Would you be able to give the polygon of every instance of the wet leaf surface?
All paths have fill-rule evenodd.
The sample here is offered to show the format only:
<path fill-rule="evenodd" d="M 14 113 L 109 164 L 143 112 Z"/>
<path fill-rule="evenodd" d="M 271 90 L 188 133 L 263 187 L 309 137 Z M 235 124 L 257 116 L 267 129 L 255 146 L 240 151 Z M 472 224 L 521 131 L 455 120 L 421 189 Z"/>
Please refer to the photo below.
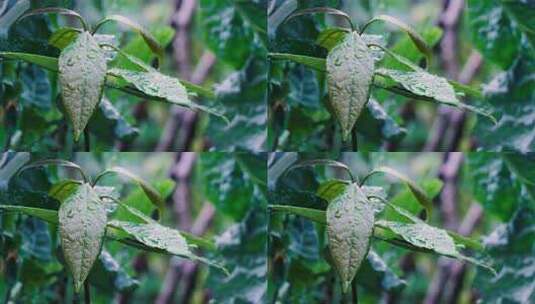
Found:
<path fill-rule="evenodd" d="M 368 253 L 373 230 L 374 216 L 374 209 L 360 188 L 357 184 L 352 184 L 346 188 L 346 190 L 332 201 L 327 208 L 326 219 L 327 217 L 327 232 L 330 252 L 336 269 L 342 283 L 342 289 L 344 293 L 348 291 L 352 281 L 362 262 Z"/>
<path fill-rule="evenodd" d="M 75 140 L 78 140 L 98 105 L 102 96 L 106 75 L 106 59 L 104 54 L 91 34 L 83 31 L 73 43 L 63 50 L 59 58 L 59 79 L 62 90 L 63 104 L 73 128 Z"/>
<path fill-rule="evenodd" d="M 342 139 L 347 140 L 361 112 L 368 101 L 373 78 L 374 62 L 369 49 L 364 41 L 358 33 L 353 33 L 345 38 L 344 42 L 336 46 L 328 55 L 326 64 L 327 68 L 327 78 L 329 90 L 330 103 L 336 117 L 342 129 Z"/>
<path fill-rule="evenodd" d="M 63 202 L 59 210 L 59 231 L 65 260 L 74 279 L 75 290 L 79 292 L 91 269 L 100 252 L 103 242 L 106 228 L 107 214 L 104 205 L 95 192 L 88 184 L 83 184 Z"/>

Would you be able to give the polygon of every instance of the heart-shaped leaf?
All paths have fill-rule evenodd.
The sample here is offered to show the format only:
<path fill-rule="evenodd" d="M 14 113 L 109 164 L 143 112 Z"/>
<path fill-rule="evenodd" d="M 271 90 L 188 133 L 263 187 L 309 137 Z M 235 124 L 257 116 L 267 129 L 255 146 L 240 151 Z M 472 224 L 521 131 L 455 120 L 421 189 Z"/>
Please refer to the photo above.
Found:
<path fill-rule="evenodd" d="M 326 60 L 328 86 L 331 106 L 342 130 L 342 137 L 345 142 L 348 138 L 361 112 L 365 106 L 369 98 L 371 85 L 373 80 L 374 68 L 374 61 L 370 50 L 363 39 L 357 32 L 353 32 L 345 37 L 344 41 L 336 46 L 328 55 Z"/>
<path fill-rule="evenodd" d="M 63 104 L 73 126 L 74 134 L 74 139 L 77 141 L 85 128 L 94 111 L 100 102 L 106 77 L 106 59 L 105 55 L 92 35 L 88 32 L 82 32 L 75 41 L 63 50 L 59 58 L 59 78 L 62 89 Z"/>
<path fill-rule="evenodd" d="M 59 230 L 64 257 L 67 265 L 74 278 L 75 291 L 79 292 L 92 267 L 100 252 L 105 235 L 107 220 L 107 214 L 103 204 L 96 193 L 90 185 L 85 183 L 78 187 L 76 191 L 61 204 L 58 214 L 59 218 Z"/>
<path fill-rule="evenodd" d="M 344 293 L 347 292 L 361 264 L 368 252 L 373 231 L 374 221 L 374 210 L 371 204 L 358 184 L 354 183 L 348 187 L 328 205 L 326 213 L 327 225 L 327 232 L 330 252 L 336 269 L 342 282 L 342 289 Z"/>

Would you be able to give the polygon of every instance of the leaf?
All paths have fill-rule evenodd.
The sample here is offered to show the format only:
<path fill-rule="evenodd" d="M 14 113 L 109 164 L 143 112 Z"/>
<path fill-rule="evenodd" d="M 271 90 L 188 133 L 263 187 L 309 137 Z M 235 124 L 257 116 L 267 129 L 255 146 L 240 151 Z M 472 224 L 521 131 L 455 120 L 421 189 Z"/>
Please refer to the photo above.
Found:
<path fill-rule="evenodd" d="M 342 138 L 344 141 L 348 140 L 350 134 L 361 112 L 368 101 L 374 72 L 374 61 L 366 44 L 358 33 L 354 32 L 346 36 L 345 41 L 338 45 L 328 54 L 326 63 L 327 69 L 327 79 L 329 90 L 329 100 L 335 116 L 340 124 L 342 131 Z"/>
<path fill-rule="evenodd" d="M 371 176 L 377 173 L 383 173 L 394 176 L 399 179 L 407 185 L 415 197 L 421 205 L 425 208 L 426 212 L 426 221 L 431 217 L 433 204 L 431 199 L 427 195 L 423 189 L 422 189 L 414 182 L 407 176 L 390 167 L 383 166 L 374 169 L 369 173 L 365 177 L 361 182 L 361 185 Z"/>
<path fill-rule="evenodd" d="M 53 13 L 51 14 L 57 14 L 75 17 L 80 21 L 82 25 L 84 30 L 88 30 L 88 28 L 87 24 L 82 16 L 76 12 L 71 10 L 59 7 L 48 7 L 44 8 L 41 8 L 32 10 L 28 12 L 21 16 L 18 20 L 19 21 L 27 17 L 37 15 Z"/>
<path fill-rule="evenodd" d="M 49 209 L 37 208 L 21 206 L 9 205 L 0 205 L 0 210 L 4 210 L 8 212 L 17 212 L 21 213 L 38 218 L 47 222 L 55 224 L 59 223 L 58 219 L 57 212 L 58 211 Z"/>
<path fill-rule="evenodd" d="M 103 249 L 100 254 L 98 259 L 88 277 L 90 284 L 98 288 L 100 292 L 105 292 L 111 295 L 115 292 L 131 292 L 139 286 L 139 281 L 130 276 L 127 272 L 113 256 L 107 250 Z"/>
<path fill-rule="evenodd" d="M 0 57 L 11 59 L 21 60 L 38 65 L 52 71 L 58 71 L 58 59 L 53 57 L 45 56 L 34 54 L 14 52 L 0 52 Z"/>
<path fill-rule="evenodd" d="M 163 64 L 164 49 L 162 47 L 158 42 L 153 36 L 152 34 L 145 29 L 139 24 L 123 16 L 119 15 L 111 15 L 107 16 L 98 22 L 93 29 L 93 34 L 103 25 L 108 22 L 113 21 L 126 25 L 142 36 L 142 37 L 151 50 L 158 56 L 159 60 L 159 65 Z"/>
<path fill-rule="evenodd" d="M 481 302 L 494 304 L 503 303 L 533 303 L 535 300 L 535 293 L 533 275 L 533 270 L 535 266 L 535 249 L 533 245 L 535 241 L 535 213 L 533 209 L 526 206 L 523 206 L 516 211 L 514 216 L 509 222 L 500 225 L 491 233 L 485 239 L 488 253 L 492 259 L 499 274 L 495 275 L 487 272 L 477 271 L 473 285 L 481 295 Z"/>
<path fill-rule="evenodd" d="M 329 244 L 329 249 L 336 269 L 342 282 L 342 292 L 347 292 L 363 260 L 367 256 L 373 231 L 374 221 L 374 211 L 370 202 L 357 184 L 352 184 L 346 188 L 344 192 L 336 198 L 328 205 L 326 213 L 327 223 L 327 233 Z"/>
<path fill-rule="evenodd" d="M 403 185 L 403 187 L 395 196 L 388 200 L 391 204 L 404 209 L 414 215 L 419 216 L 424 208 L 415 196 L 412 191 L 407 185 Z M 443 182 L 437 178 L 429 178 L 421 181 L 419 185 L 422 190 L 427 196 L 429 198 L 434 198 L 440 193 L 443 187 Z M 384 219 L 393 221 L 406 222 L 406 219 L 390 208 L 385 210 Z"/>
<path fill-rule="evenodd" d="M 528 50 L 526 48 L 525 54 L 518 58 L 509 69 L 496 75 L 489 84 L 484 87 L 484 93 L 489 105 L 493 107 L 497 117 L 498 123 L 494 125 L 485 120 L 478 121 L 473 133 L 478 135 L 478 141 L 482 150 L 487 151 L 514 151 L 524 153 L 535 151 L 535 106 L 533 92 L 533 88 L 535 85 L 535 61 L 531 58 Z M 510 46 L 505 44 L 501 45 L 500 50 L 495 54 L 502 54 L 501 49 Z"/>
<path fill-rule="evenodd" d="M 282 60 L 288 60 L 296 62 L 302 64 L 319 71 L 326 72 L 326 60 L 322 58 L 318 58 L 309 56 L 291 54 L 279 53 L 269 53 L 268 55 L 270 58 Z"/>
<path fill-rule="evenodd" d="M 521 39 L 523 34 L 518 29 L 514 21 L 510 18 L 508 13 L 504 6 L 505 1 L 468 0 L 467 5 L 468 21 L 472 39 L 476 48 L 481 51 L 485 58 L 500 66 L 503 70 L 509 68 L 514 62 L 518 56 L 522 47 Z"/>
<path fill-rule="evenodd" d="M 325 182 L 321 183 L 316 192 L 317 196 L 318 196 L 324 199 L 329 202 L 345 191 L 345 189 L 350 183 L 346 181 L 334 179 L 335 180 L 329 180 Z"/>
<path fill-rule="evenodd" d="M 496 119 L 488 112 L 473 106 L 462 103 L 458 100 L 455 91 L 450 83 L 444 78 L 430 74 L 424 71 L 408 72 L 399 71 L 380 68 L 376 70 L 376 73 L 380 75 L 388 78 L 400 84 L 405 89 L 410 92 L 422 97 L 425 100 L 430 100 L 459 108 L 468 110 L 484 116 L 488 118 L 492 121 L 497 124 Z"/>
<path fill-rule="evenodd" d="M 494 271 L 491 266 L 484 262 L 462 255 L 458 250 L 453 238 L 445 230 L 428 225 L 422 221 L 418 221 L 414 223 L 406 223 L 378 220 L 375 224 L 379 227 L 387 229 L 412 245 L 420 249 L 429 250 L 437 254 L 466 261 L 485 268 L 491 271 Z"/>
<path fill-rule="evenodd" d="M 78 29 L 73 28 L 69 27 L 62 27 L 53 33 L 51 37 L 49 38 L 48 43 L 61 50 L 68 46 L 70 44 L 77 38 L 80 33 L 80 30 Z"/>
<path fill-rule="evenodd" d="M 94 184 L 96 184 L 100 179 L 106 175 L 113 174 L 117 174 L 127 178 L 133 181 L 143 190 L 145 194 L 150 200 L 159 210 L 159 218 L 162 218 L 165 207 L 165 202 L 158 191 L 151 185 L 143 179 L 137 175 L 131 172 L 127 169 L 122 167 L 117 166 L 106 170 L 100 174 L 95 179 Z"/>
<path fill-rule="evenodd" d="M 83 184 L 68 198 L 63 203 L 58 211 L 59 225 L 59 230 L 63 253 L 66 262 L 74 279 L 75 291 L 79 292 L 101 250 L 106 230 L 107 215 L 103 204 L 89 184 Z"/>
<path fill-rule="evenodd" d="M 345 37 L 350 32 L 346 29 L 337 27 L 330 27 L 320 32 L 316 40 L 316 44 L 320 45 L 330 51 L 337 45 L 343 41 Z"/>
<path fill-rule="evenodd" d="M 377 21 L 383 21 L 394 25 L 398 27 L 403 31 L 407 33 L 415 45 L 421 53 L 425 55 L 427 62 L 426 66 L 430 66 L 432 55 L 432 51 L 427 44 L 423 38 L 410 26 L 396 18 L 391 16 L 385 15 L 380 15 L 371 19 L 363 28 L 361 32 L 362 34 L 368 26 Z"/>
<path fill-rule="evenodd" d="M 20 96 L 21 100 L 26 104 L 33 105 L 41 109 L 50 109 L 51 105 L 51 87 L 47 73 L 36 65 L 29 65 L 24 68 L 19 76 L 22 84 L 22 93 Z"/>
<path fill-rule="evenodd" d="M 268 205 L 268 209 L 273 211 L 280 212 L 285 212 L 297 215 L 306 218 L 315 222 L 323 224 L 327 224 L 326 216 L 325 211 L 316 209 L 300 207 L 291 206 L 287 205 Z"/>
<path fill-rule="evenodd" d="M 220 269 L 225 272 L 227 271 L 224 267 L 194 254 L 183 235 L 177 230 L 163 226 L 153 221 L 146 224 L 139 224 L 114 220 L 109 223 L 110 226 L 121 229 L 127 233 L 132 237 L 149 248 L 158 249 L 168 254 L 175 255 L 197 261 L 201 262 Z"/>
<path fill-rule="evenodd" d="M 224 118 L 223 114 L 216 110 L 209 107 L 200 105 L 193 102 L 189 99 L 187 90 L 181 82 L 177 79 L 160 73 L 156 71 L 143 72 L 135 71 L 131 71 L 114 68 L 109 70 L 109 73 L 122 78 L 129 83 L 134 85 L 139 90 L 148 95 L 159 98 L 163 101 L 176 105 L 193 109 L 201 110 L 219 117 Z"/>
<path fill-rule="evenodd" d="M 299 10 L 291 14 L 285 21 L 285 22 L 293 18 L 300 16 L 311 14 L 322 13 L 339 16 L 343 17 L 350 24 L 352 32 L 356 29 L 349 15 L 342 11 L 333 8 L 327 7 L 313 7 L 315 8 L 310 8 Z"/>
<path fill-rule="evenodd" d="M 80 173 L 83 178 L 84 182 L 85 182 L 89 181 L 85 173 L 81 167 L 76 164 L 72 162 L 60 159 L 46 159 L 44 160 L 40 160 L 29 163 L 31 164 L 26 165 L 19 170 L 19 174 L 26 170 L 40 167 L 52 165 L 70 168 L 76 169 Z"/>
<path fill-rule="evenodd" d="M 355 178 L 352 173 L 348 166 L 343 163 L 334 160 L 326 159 L 316 159 L 312 160 L 306 160 L 300 161 L 290 166 L 285 170 L 285 174 L 287 174 L 292 170 L 300 168 L 318 166 L 326 166 L 338 168 L 343 169 L 347 172 L 353 182 L 355 181 Z"/>
<path fill-rule="evenodd" d="M 63 105 L 73 126 L 74 136 L 75 141 L 78 141 L 88 122 L 99 103 L 101 99 L 106 77 L 106 59 L 104 54 L 91 34 L 87 32 L 82 32 L 74 42 L 63 50 L 59 58 L 59 79 L 62 90 Z"/>

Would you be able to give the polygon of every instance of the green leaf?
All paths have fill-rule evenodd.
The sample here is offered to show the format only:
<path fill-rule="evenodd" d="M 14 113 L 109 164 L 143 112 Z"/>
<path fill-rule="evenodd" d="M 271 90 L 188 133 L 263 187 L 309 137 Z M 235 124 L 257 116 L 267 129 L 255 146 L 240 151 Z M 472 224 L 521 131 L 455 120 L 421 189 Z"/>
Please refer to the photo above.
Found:
<path fill-rule="evenodd" d="M 72 162 L 60 159 L 46 159 L 44 160 L 40 160 L 29 163 L 31 164 L 26 165 L 19 170 L 19 174 L 26 170 L 51 165 L 64 167 L 76 169 L 80 173 L 83 178 L 84 182 L 85 182 L 89 181 L 85 173 L 81 167 L 76 164 Z"/>
<path fill-rule="evenodd" d="M 0 210 L 4 210 L 8 212 L 17 212 L 21 213 L 38 218 L 47 222 L 54 224 L 58 224 L 58 218 L 57 211 L 55 210 L 39 208 L 28 207 L 15 205 L 0 205 Z"/>
<path fill-rule="evenodd" d="M 290 166 L 285 170 L 285 174 L 287 174 L 292 170 L 300 168 L 308 167 L 321 166 L 326 166 L 338 168 L 343 169 L 347 172 L 350 177 L 352 182 L 356 180 L 348 166 L 343 163 L 334 160 L 326 159 L 315 159 L 311 160 L 306 160 L 300 161 Z"/>
<path fill-rule="evenodd" d="M 431 199 L 427 195 L 418 185 L 407 176 L 403 174 L 392 168 L 383 166 L 374 169 L 368 174 L 364 178 L 361 183 L 361 185 L 371 176 L 377 173 L 383 173 L 394 176 L 406 184 L 420 204 L 425 208 L 426 212 L 426 221 L 431 217 L 433 204 Z"/>
<path fill-rule="evenodd" d="M 395 196 L 388 200 L 393 205 L 400 207 L 414 215 L 419 215 L 424 208 L 423 206 L 414 195 L 412 191 L 408 186 L 404 185 L 402 190 L 398 192 Z M 443 183 L 440 179 L 434 178 L 425 179 L 420 182 L 420 187 L 429 198 L 433 198 L 437 196 L 443 188 Z M 406 220 L 396 212 L 390 208 L 385 210 L 384 219 L 394 221 L 398 221 L 402 222 Z"/>
<path fill-rule="evenodd" d="M 159 210 L 159 218 L 162 218 L 165 207 L 165 202 L 158 191 L 151 185 L 143 179 L 137 175 L 122 167 L 117 166 L 106 170 L 100 174 L 95 179 L 94 184 L 96 184 L 100 179 L 106 175 L 113 174 L 117 174 L 124 177 L 128 178 L 134 182 L 143 190 L 145 194 L 150 200 Z"/>
<path fill-rule="evenodd" d="M 328 205 L 326 213 L 327 225 L 327 233 L 329 244 L 329 248 L 335 267 L 342 282 L 342 292 L 347 292 L 363 260 L 367 256 L 373 231 L 374 223 L 374 211 L 371 204 L 366 197 L 364 193 L 357 184 L 352 184 L 346 188 L 344 192 L 337 197 Z"/>
<path fill-rule="evenodd" d="M 320 184 L 316 192 L 316 195 L 324 199 L 329 202 L 331 201 L 343 192 L 345 191 L 345 189 L 350 183 L 346 181 L 340 180 L 334 179 L 336 180 L 329 180 Z"/>
<path fill-rule="evenodd" d="M 515 213 L 514 217 L 507 223 L 498 226 L 496 230 L 491 233 L 486 237 L 485 242 L 487 246 L 487 251 L 494 263 L 498 271 L 497 276 L 487 272 L 478 271 L 475 278 L 473 285 L 481 295 L 481 302 L 494 304 L 503 303 L 533 303 L 535 300 L 535 293 L 533 275 L 532 271 L 535 267 L 535 248 L 533 245 L 535 242 L 535 211 L 531 208 L 525 206 L 518 209 Z"/>
<path fill-rule="evenodd" d="M 342 138 L 344 141 L 348 140 L 351 132 L 361 112 L 368 101 L 374 72 L 374 62 L 370 51 L 362 37 L 358 33 L 354 32 L 346 36 L 345 40 L 334 48 L 328 55 L 326 63 L 327 69 L 327 79 L 329 90 L 329 99 L 331 107 L 342 129 Z"/>
<path fill-rule="evenodd" d="M 59 7 L 48 7 L 46 8 L 41 8 L 32 10 L 28 12 L 21 16 L 18 20 L 19 21 L 27 17 L 32 16 L 51 13 L 53 14 L 57 14 L 75 17 L 80 21 L 82 25 L 84 30 L 88 30 L 88 28 L 87 24 L 82 16 L 76 12 L 71 10 Z"/>
<path fill-rule="evenodd" d="M 163 47 L 157 41 L 152 34 L 145 29 L 139 24 L 123 16 L 119 15 L 112 15 L 104 18 L 98 22 L 93 29 L 92 33 L 95 33 L 100 27 L 106 23 L 113 21 L 126 25 L 133 29 L 136 32 L 141 35 L 144 40 L 151 50 L 158 56 L 159 60 L 159 65 L 162 65 L 163 61 L 164 51 Z"/>
<path fill-rule="evenodd" d="M 351 20 L 350 16 L 344 12 L 333 8 L 327 7 L 313 7 L 315 8 L 310 8 L 299 10 L 291 14 L 285 21 L 285 22 L 293 18 L 300 16 L 312 14 L 321 13 L 339 16 L 343 17 L 350 25 L 352 31 L 355 31 L 356 28 Z"/>
<path fill-rule="evenodd" d="M 113 295 L 114 292 L 131 292 L 139 286 L 139 281 L 130 276 L 124 268 L 107 250 L 103 249 L 99 255 L 99 259 L 95 262 L 94 266 L 87 279 L 91 285 L 97 287 L 100 292 L 105 292 L 109 295 Z"/>
<path fill-rule="evenodd" d="M 322 58 L 300 55 L 280 53 L 269 53 L 268 55 L 270 58 L 282 60 L 288 60 L 296 62 L 302 64 L 319 71 L 326 72 L 326 60 Z"/>
<path fill-rule="evenodd" d="M 82 183 L 78 181 L 72 180 L 65 180 L 54 184 L 49 191 L 49 195 L 59 201 L 60 203 L 63 202 L 74 193 L 77 189 Z"/>
<path fill-rule="evenodd" d="M 49 40 L 48 39 L 49 44 L 61 50 L 63 49 L 73 42 L 77 38 L 80 33 L 80 30 L 78 29 L 73 28 L 69 27 L 62 27 L 53 33 Z"/>
<path fill-rule="evenodd" d="M 96 193 L 89 184 L 83 184 L 69 197 L 65 200 L 58 211 L 59 225 L 59 230 L 64 257 L 67 264 L 74 279 L 75 291 L 79 292 L 101 250 L 106 230 L 107 215 L 103 204 Z"/>
<path fill-rule="evenodd" d="M 467 104 L 461 103 L 458 99 L 455 91 L 450 83 L 444 78 L 430 74 L 424 71 L 407 72 L 380 68 L 376 70 L 376 73 L 382 76 L 386 77 L 399 84 L 405 89 L 424 100 L 434 101 L 451 106 L 471 111 L 488 118 L 497 125 L 496 119 L 489 112 Z"/>
<path fill-rule="evenodd" d="M 316 40 L 316 44 L 320 45 L 330 51 L 337 45 L 343 41 L 345 37 L 349 32 L 347 29 L 335 27 L 330 27 L 320 32 Z"/>
<path fill-rule="evenodd" d="M 484 87 L 485 96 L 490 106 L 494 108 L 498 121 L 497 125 L 491 124 L 490 121 L 482 120 L 478 120 L 473 133 L 478 135 L 478 141 L 482 150 L 487 151 L 514 151 L 524 153 L 535 151 L 535 106 L 533 92 L 533 88 L 535 85 L 535 61 L 530 56 L 528 48 L 524 49 L 525 55 L 518 58 L 508 70 L 497 75 L 493 79 L 489 84 Z M 496 51 L 496 54 L 502 54 L 502 50 L 510 46 L 506 44 L 500 44 L 500 49 Z"/>
<path fill-rule="evenodd" d="M 38 65 L 52 71 L 58 71 L 58 59 L 53 57 L 45 56 L 34 54 L 25 53 L 11 52 L 0 52 L 0 57 L 10 59 L 21 60 Z"/>
<path fill-rule="evenodd" d="M 162 101 L 168 102 L 173 104 L 193 109 L 201 110 L 225 119 L 224 115 L 215 109 L 195 103 L 189 99 L 188 92 L 182 83 L 177 79 L 160 73 L 154 70 L 146 72 L 132 71 L 114 68 L 109 70 L 109 74 L 122 78 L 126 81 L 134 86 L 145 94 L 158 98 Z"/>
<path fill-rule="evenodd" d="M 467 0 L 468 23 L 472 38 L 476 48 L 481 51 L 485 58 L 494 63 L 499 65 L 502 69 L 507 69 L 512 65 L 518 56 L 522 47 L 522 34 L 518 29 L 514 21 L 510 18 L 508 13 L 504 6 L 505 1 Z"/>
<path fill-rule="evenodd" d="M 227 271 L 224 267 L 216 263 L 195 255 L 191 250 L 184 236 L 177 230 L 163 226 L 153 221 L 146 224 L 139 224 L 114 220 L 109 222 L 109 225 L 122 230 L 130 235 L 130 236 L 149 248 L 158 249 L 168 254 L 175 255 L 204 263 L 211 266 L 218 268 L 225 272 Z"/>
<path fill-rule="evenodd" d="M 101 99 L 106 77 L 106 58 L 93 36 L 88 32 L 82 32 L 74 42 L 63 50 L 59 58 L 59 79 L 62 90 L 63 105 L 73 126 L 74 136 L 75 141 L 78 141 L 94 111 L 97 107 Z"/>
<path fill-rule="evenodd" d="M 463 255 L 458 251 L 457 246 L 454 240 L 447 231 L 442 229 L 431 226 L 413 217 L 412 218 L 419 221 L 412 223 L 405 223 L 380 220 L 376 221 L 377 226 L 388 230 L 417 248 L 425 250 L 429 250 L 437 254 L 466 261 L 485 268 L 494 272 L 493 268 L 485 262 L 474 259 Z M 407 212 L 406 215 L 411 214 Z"/>
<path fill-rule="evenodd" d="M 268 209 L 273 211 L 280 212 L 285 212 L 301 216 L 315 222 L 323 224 L 327 224 L 326 216 L 326 212 L 322 210 L 314 209 L 310 208 L 298 207 L 286 205 L 268 205 Z"/>
<path fill-rule="evenodd" d="M 395 43 L 390 49 L 394 53 L 399 54 L 403 54 L 403 56 L 412 62 L 417 64 L 421 62 L 425 57 L 418 49 L 414 44 L 409 36 L 404 36 Z M 424 40 L 431 47 L 435 46 L 439 42 L 443 35 L 443 31 L 440 27 L 427 25 L 422 27 L 419 29 Z M 382 67 L 397 70 L 401 70 L 410 71 L 411 69 L 406 67 L 405 65 L 398 62 L 395 58 L 387 57 L 384 61 Z"/>
<path fill-rule="evenodd" d="M 383 21 L 395 25 L 403 31 L 407 33 L 415 45 L 421 53 L 425 55 L 427 62 L 426 66 L 430 66 L 432 55 L 432 51 L 427 44 L 423 38 L 410 26 L 396 18 L 391 16 L 385 15 L 380 15 L 371 19 L 363 28 L 361 32 L 362 34 L 368 26 L 377 21 Z"/>

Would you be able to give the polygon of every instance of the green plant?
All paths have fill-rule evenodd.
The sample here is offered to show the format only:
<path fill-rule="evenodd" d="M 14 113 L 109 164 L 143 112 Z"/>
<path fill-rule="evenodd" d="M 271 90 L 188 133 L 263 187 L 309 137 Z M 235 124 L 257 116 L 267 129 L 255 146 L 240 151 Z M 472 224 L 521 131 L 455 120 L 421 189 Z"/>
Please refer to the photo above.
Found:
<path fill-rule="evenodd" d="M 87 175 L 81 167 L 74 163 L 63 160 L 52 159 L 33 162 L 19 169 L 16 174 L 38 167 L 53 165 L 76 169 L 81 175 L 81 180 L 63 180 L 53 185 L 48 195 L 61 203 L 58 210 L 39 208 L 17 205 L 0 205 L 0 210 L 18 212 L 35 217 L 58 226 L 64 260 L 74 279 L 75 292 L 79 292 L 99 255 L 105 239 L 114 240 L 133 247 L 143 250 L 178 256 L 188 259 L 205 263 L 218 268 L 226 272 L 226 268 L 195 254 L 192 249 L 199 247 L 213 251 L 217 248 L 211 241 L 194 236 L 188 233 L 166 227 L 136 208 L 125 204 L 121 202 L 114 186 L 98 186 L 99 181 L 111 174 L 121 175 L 135 182 L 143 191 L 146 196 L 158 209 L 158 218 L 162 217 L 164 202 L 158 191 L 149 184 L 136 175 L 121 167 L 114 167 L 103 171 L 92 180 Z M 86 296 L 89 288 L 86 286 Z"/>
<path fill-rule="evenodd" d="M 299 16 L 308 14 L 321 13 L 333 14 L 344 17 L 350 25 L 350 29 L 336 27 L 326 28 L 317 36 L 316 44 L 328 51 L 326 58 L 313 57 L 288 53 L 269 53 L 271 59 L 289 60 L 299 63 L 326 74 L 329 96 L 328 110 L 333 114 L 341 128 L 343 141 L 348 141 L 352 131 L 356 132 L 355 124 L 369 101 L 372 86 L 384 89 L 399 95 L 421 100 L 434 102 L 469 110 L 485 116 L 496 123 L 495 119 L 487 110 L 483 110 L 461 102 L 459 96 L 468 95 L 482 97 L 481 93 L 475 89 L 430 73 L 405 57 L 386 48 L 385 37 L 381 35 L 368 35 L 363 32 L 372 24 L 378 21 L 383 21 L 396 26 L 408 34 L 418 51 L 422 53 L 426 59 L 426 69 L 430 62 L 432 51 L 423 38 L 408 25 L 390 16 L 380 15 L 373 18 L 359 31 L 346 13 L 332 8 L 323 7 L 300 10 L 288 16 L 284 22 Z M 394 59 L 400 67 L 395 69 L 388 65 L 380 65 L 386 55 Z M 353 149 L 357 149 L 356 135 L 353 134 Z"/>
<path fill-rule="evenodd" d="M 345 164 L 331 160 L 319 159 L 301 161 L 284 169 L 280 176 L 289 176 L 290 172 L 298 168 L 314 166 L 333 166 L 344 169 L 350 175 L 350 180 L 329 179 L 319 184 L 314 194 L 304 189 L 294 193 L 287 190 L 273 194 L 273 198 L 268 208 L 273 212 L 286 212 L 311 220 L 326 226 L 328 247 L 330 253 L 326 258 L 339 275 L 344 294 L 358 280 L 365 284 L 368 278 L 354 278 L 358 270 L 369 255 L 375 256 L 374 250 L 369 249 L 374 246 L 374 240 L 381 240 L 410 251 L 434 254 L 467 261 L 494 271 L 486 262 L 468 255 L 461 251 L 483 252 L 483 246 L 480 242 L 447 230 L 432 226 L 427 223 L 431 216 L 432 201 L 423 189 L 403 174 L 389 167 L 379 167 L 374 169 L 360 180 L 356 178 Z M 411 208 L 405 208 L 391 202 L 386 193 L 386 186 L 366 186 L 365 184 L 369 177 L 378 173 L 385 173 L 393 176 L 404 182 L 420 207 L 416 212 Z M 356 295 L 356 285 L 353 286 L 354 298 Z M 419 210 L 426 211 L 421 215 Z M 299 174 L 293 176 L 298 179 Z M 310 179 L 302 179 L 310 182 Z"/>
<path fill-rule="evenodd" d="M 62 92 L 62 104 L 73 128 L 75 142 L 79 140 L 95 110 L 101 101 L 104 87 L 116 89 L 145 99 L 166 102 L 188 108 L 205 111 L 226 119 L 219 110 L 201 105 L 191 100 L 192 96 L 201 95 L 211 98 L 215 97 L 214 93 L 196 85 L 165 75 L 133 56 L 123 52 L 114 45 L 115 36 L 95 34 L 103 25 L 112 21 L 126 25 L 141 35 L 148 46 L 157 55 L 160 65 L 163 59 L 163 49 L 153 36 L 146 30 L 138 24 L 120 15 L 113 15 L 103 18 L 91 30 L 83 17 L 74 11 L 62 8 L 43 8 L 30 11 L 20 17 L 19 20 L 31 16 L 50 13 L 73 16 L 80 21 L 82 28 L 76 28 L 66 27 L 58 29 L 49 39 L 49 44 L 61 50 L 59 58 L 34 54 L 17 52 L 0 52 L 0 57 L 27 61 L 59 74 L 59 81 Z M 122 66 L 120 61 L 111 61 L 120 55 L 132 64 Z"/>

